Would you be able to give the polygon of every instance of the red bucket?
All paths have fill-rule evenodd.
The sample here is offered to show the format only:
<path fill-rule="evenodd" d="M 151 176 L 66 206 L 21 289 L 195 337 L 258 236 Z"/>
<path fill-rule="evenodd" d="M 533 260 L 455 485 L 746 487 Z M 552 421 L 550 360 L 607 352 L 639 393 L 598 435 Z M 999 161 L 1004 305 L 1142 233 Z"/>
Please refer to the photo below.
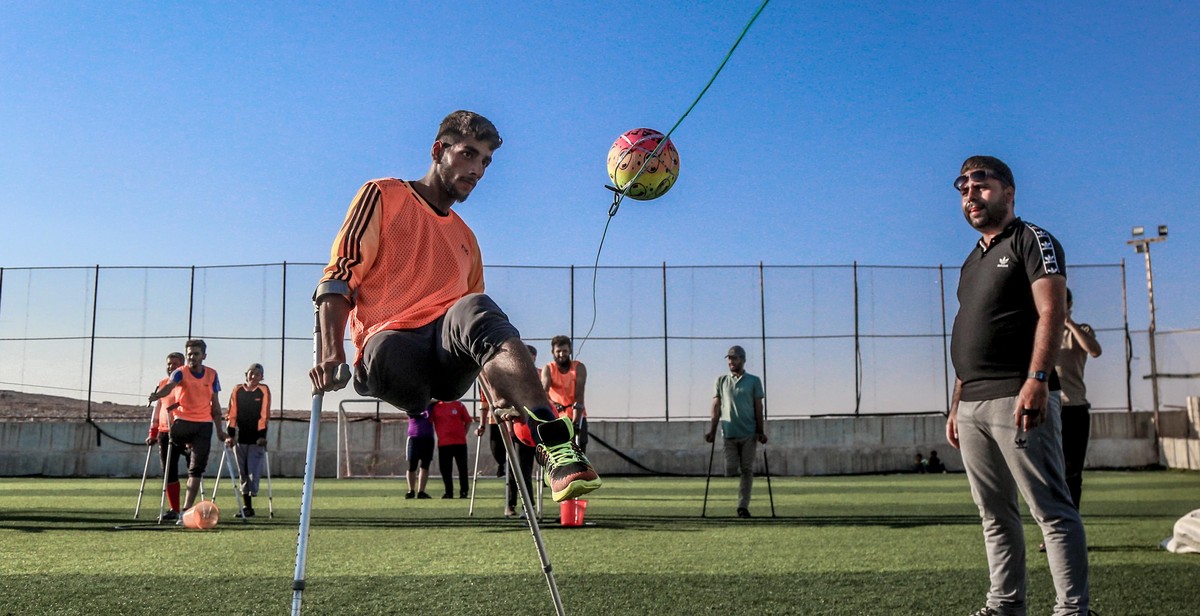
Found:
<path fill-rule="evenodd" d="M 583 526 L 584 522 L 584 516 L 588 501 L 581 499 L 569 499 L 560 503 L 560 522 L 562 526 L 577 527 Z"/>

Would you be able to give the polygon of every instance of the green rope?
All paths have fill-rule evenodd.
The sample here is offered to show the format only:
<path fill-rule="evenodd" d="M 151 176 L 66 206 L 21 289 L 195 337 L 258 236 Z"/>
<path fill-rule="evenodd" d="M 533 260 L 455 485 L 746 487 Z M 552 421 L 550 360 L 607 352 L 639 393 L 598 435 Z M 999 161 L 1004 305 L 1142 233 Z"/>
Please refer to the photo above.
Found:
<path fill-rule="evenodd" d="M 599 260 L 609 227 L 628 191 L 642 174 L 650 161 L 659 155 L 674 132 L 688 116 L 704 96 L 715 81 L 751 27 L 771 0 L 764 0 L 751 17 L 707 83 L 695 99 L 646 159 L 633 178 L 627 182 L 624 188 L 615 192 L 613 203 L 610 208 L 597 251 L 593 268 L 592 297 L 593 316 L 588 330 L 574 355 L 578 357 L 594 328 L 597 316 L 596 293 Z"/>

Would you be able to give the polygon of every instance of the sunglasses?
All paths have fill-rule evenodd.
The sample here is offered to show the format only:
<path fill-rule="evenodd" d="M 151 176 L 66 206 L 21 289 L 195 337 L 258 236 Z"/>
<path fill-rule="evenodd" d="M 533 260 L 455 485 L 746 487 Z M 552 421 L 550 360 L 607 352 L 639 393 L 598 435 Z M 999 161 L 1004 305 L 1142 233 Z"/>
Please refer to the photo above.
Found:
<path fill-rule="evenodd" d="M 1005 179 L 985 169 L 978 169 L 959 176 L 954 180 L 953 187 L 961 193 L 963 193 L 967 187 L 969 182 L 981 183 L 985 181 L 989 178 L 995 178 L 1005 185 L 1009 184 Z"/>

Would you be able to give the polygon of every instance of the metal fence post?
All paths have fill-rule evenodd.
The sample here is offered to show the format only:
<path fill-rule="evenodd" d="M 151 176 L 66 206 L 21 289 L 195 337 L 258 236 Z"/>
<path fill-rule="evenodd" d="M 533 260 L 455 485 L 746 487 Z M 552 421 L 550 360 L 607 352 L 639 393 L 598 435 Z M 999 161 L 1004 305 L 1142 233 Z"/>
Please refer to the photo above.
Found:
<path fill-rule="evenodd" d="M 662 264 L 662 294 L 663 316 L 663 351 L 664 371 L 663 378 L 664 400 L 664 420 L 668 422 L 670 418 L 669 389 L 669 344 L 668 321 L 667 272 L 665 260 Z"/>
<path fill-rule="evenodd" d="M 88 423 L 92 423 L 92 398 L 93 386 L 95 346 L 97 317 L 98 293 L 99 275 L 100 267 L 97 263 L 94 268 L 94 279 L 92 303 L 92 317 L 90 339 L 87 398 L 86 419 Z M 99 433 L 97 433 L 97 446 L 100 444 Z"/>

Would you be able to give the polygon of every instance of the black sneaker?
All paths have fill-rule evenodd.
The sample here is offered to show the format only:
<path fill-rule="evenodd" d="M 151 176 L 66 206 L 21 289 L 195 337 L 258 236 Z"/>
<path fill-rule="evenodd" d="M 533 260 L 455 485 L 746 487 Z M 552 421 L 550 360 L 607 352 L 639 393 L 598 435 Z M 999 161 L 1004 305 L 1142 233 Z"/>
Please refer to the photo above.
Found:
<path fill-rule="evenodd" d="M 415 498 L 415 493 L 412 491 L 408 491 L 405 495 L 404 499 L 411 499 Z"/>
<path fill-rule="evenodd" d="M 255 516 L 255 512 L 253 508 L 243 508 L 242 511 L 235 515 L 235 517 L 242 518 L 242 517 L 246 518 L 250 518 Z"/>
<path fill-rule="evenodd" d="M 465 490 L 461 491 L 459 496 L 461 499 L 465 499 L 469 497 L 469 492 Z"/>
<path fill-rule="evenodd" d="M 752 516 L 747 508 L 737 508 L 737 517 L 742 518 L 751 518 Z"/>
<path fill-rule="evenodd" d="M 453 499 L 454 497 L 452 493 L 451 492 L 447 492 L 443 494 L 442 499 Z"/>
<path fill-rule="evenodd" d="M 423 491 L 417 493 L 417 499 L 429 499 L 433 498 L 430 495 Z"/>
<path fill-rule="evenodd" d="M 541 421 L 530 413 L 527 417 L 536 427 L 541 443 L 537 446 L 536 453 L 539 464 L 545 469 L 544 481 L 552 490 L 552 499 L 556 502 L 577 498 L 601 487 L 602 482 L 584 453 L 572 442 L 575 435 L 573 424 L 568 417 L 562 417 L 552 421 Z"/>
<path fill-rule="evenodd" d="M 173 521 L 178 519 L 179 515 L 178 511 L 169 510 L 163 514 L 162 519 L 164 521 Z"/>

